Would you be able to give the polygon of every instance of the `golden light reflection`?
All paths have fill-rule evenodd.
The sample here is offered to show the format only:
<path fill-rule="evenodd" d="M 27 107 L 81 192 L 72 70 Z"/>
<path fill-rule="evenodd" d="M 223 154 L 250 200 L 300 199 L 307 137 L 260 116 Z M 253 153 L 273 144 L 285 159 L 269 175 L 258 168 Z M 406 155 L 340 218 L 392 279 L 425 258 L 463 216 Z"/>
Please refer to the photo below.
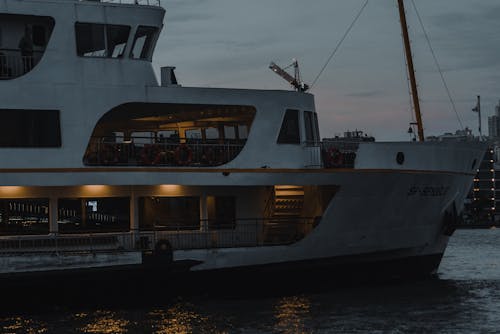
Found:
<path fill-rule="evenodd" d="M 92 192 L 100 192 L 106 190 L 107 186 L 105 185 L 83 185 L 82 187 L 85 191 Z"/>
<path fill-rule="evenodd" d="M 82 328 L 79 329 L 84 333 L 115 334 L 126 333 L 129 332 L 127 328 L 131 322 L 122 318 L 113 312 L 109 311 L 98 311 L 93 314 L 94 319 L 88 323 Z M 85 318 L 87 314 L 76 314 L 75 317 L 81 318 Z"/>
<path fill-rule="evenodd" d="M 310 316 L 310 312 L 311 304 L 309 299 L 305 297 L 294 296 L 292 297 L 286 297 L 280 300 L 278 304 L 275 307 L 275 313 L 276 323 L 274 327 L 275 330 L 280 333 L 310 333 L 311 331 L 306 329 L 306 322 Z"/>
<path fill-rule="evenodd" d="M 1 186 L 0 189 L 0 196 L 4 197 L 13 196 L 17 196 L 21 195 L 24 191 L 24 187 L 18 186 Z"/>
<path fill-rule="evenodd" d="M 1 321 L 3 325 L 2 329 L 2 333 L 20 333 L 35 334 L 48 333 L 48 329 L 46 324 L 39 322 L 37 322 L 31 319 L 26 319 L 19 317 L 12 317 L 14 318 L 2 319 Z"/>
<path fill-rule="evenodd" d="M 149 317 L 152 318 L 152 327 L 153 333 L 162 334 L 167 334 L 208 333 L 222 333 L 217 331 L 216 327 L 207 316 L 203 316 L 192 310 L 192 306 L 185 304 L 177 304 L 166 310 L 154 310 L 149 313 Z"/>
<path fill-rule="evenodd" d="M 182 186 L 178 185 L 160 185 L 159 188 L 162 195 L 166 195 L 179 194 L 182 192 Z"/>

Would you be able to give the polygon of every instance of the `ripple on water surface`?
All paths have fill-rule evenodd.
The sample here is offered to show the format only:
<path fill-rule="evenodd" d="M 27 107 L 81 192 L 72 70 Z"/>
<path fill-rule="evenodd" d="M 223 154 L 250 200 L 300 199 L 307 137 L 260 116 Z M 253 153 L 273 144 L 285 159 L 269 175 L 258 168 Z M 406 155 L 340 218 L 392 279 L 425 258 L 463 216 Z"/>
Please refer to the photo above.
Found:
<path fill-rule="evenodd" d="M 313 292 L 292 292 L 261 295 L 224 297 L 216 296 L 155 298 L 155 296 L 145 296 L 127 302 L 127 291 L 123 291 L 124 297 L 119 304 L 107 307 L 103 306 L 105 299 L 114 297 L 105 295 L 96 300 L 86 300 L 74 302 L 70 306 L 47 300 L 28 312 L 16 311 L 0 318 L 1 333 L 329 333 L 500 333 L 500 230 L 459 230 L 452 238 L 440 268 L 438 278 L 423 281 L 382 283 L 360 286 L 334 286 Z M 265 279 L 255 284 L 263 284 Z"/>

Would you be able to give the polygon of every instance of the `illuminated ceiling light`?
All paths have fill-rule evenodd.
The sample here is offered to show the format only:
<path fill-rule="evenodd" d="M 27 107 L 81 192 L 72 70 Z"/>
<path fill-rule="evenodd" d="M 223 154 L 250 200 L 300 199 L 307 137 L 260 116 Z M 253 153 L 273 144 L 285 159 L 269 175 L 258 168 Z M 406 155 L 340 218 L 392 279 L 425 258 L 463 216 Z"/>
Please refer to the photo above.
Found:
<path fill-rule="evenodd" d="M 172 194 L 175 193 L 181 193 L 182 187 L 183 186 L 177 185 L 160 185 L 159 187 L 161 192 L 164 193 Z"/>
<path fill-rule="evenodd" d="M 108 190 L 109 186 L 103 185 L 84 185 L 80 187 L 83 191 L 85 195 L 99 196 L 105 194 L 106 190 Z"/>
<path fill-rule="evenodd" d="M 17 186 L 1 186 L 0 189 L 0 194 L 3 196 L 12 196 L 21 194 L 24 188 L 25 187 Z"/>

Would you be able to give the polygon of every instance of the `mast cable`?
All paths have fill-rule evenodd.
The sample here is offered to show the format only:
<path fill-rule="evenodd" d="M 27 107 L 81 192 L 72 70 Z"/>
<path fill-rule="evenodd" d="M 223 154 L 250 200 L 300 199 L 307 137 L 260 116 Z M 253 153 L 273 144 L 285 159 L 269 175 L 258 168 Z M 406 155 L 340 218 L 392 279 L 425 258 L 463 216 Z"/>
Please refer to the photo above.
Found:
<path fill-rule="evenodd" d="M 414 0 L 411 0 L 423 32 L 428 44 L 429 48 L 434 60 L 436 66 L 438 70 L 445 89 L 446 91 L 454 112 L 455 112 L 462 131 L 464 129 L 463 124 L 460 117 L 448 86 L 446 81 L 444 75 L 433 48 L 431 42 L 420 15 L 415 3 Z"/>
<path fill-rule="evenodd" d="M 364 4 L 358 13 L 355 18 L 346 31 L 341 39 L 332 52 L 324 65 L 310 86 L 310 89 L 312 89 L 318 80 L 337 52 L 340 47 L 341 46 L 356 23 L 364 10 L 368 4 L 369 0 L 366 0 Z"/>

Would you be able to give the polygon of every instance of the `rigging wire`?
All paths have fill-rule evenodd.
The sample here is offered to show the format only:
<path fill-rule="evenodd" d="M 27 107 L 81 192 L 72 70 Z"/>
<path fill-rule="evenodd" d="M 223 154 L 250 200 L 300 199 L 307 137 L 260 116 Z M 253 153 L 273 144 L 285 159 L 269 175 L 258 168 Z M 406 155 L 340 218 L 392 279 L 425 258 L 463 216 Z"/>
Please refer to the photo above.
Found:
<path fill-rule="evenodd" d="M 369 0 L 366 0 L 364 4 L 358 13 L 353 21 L 350 25 L 337 45 L 330 55 L 326 62 L 318 74 L 315 78 L 310 86 L 310 89 L 312 89 L 329 64 L 343 43 L 358 20 L 364 10 L 368 4 Z"/>
<path fill-rule="evenodd" d="M 460 117 L 448 86 L 446 81 L 444 75 L 433 48 L 431 42 L 420 15 L 415 3 L 414 0 L 411 0 L 417 16 L 419 22 L 428 44 L 429 48 L 434 60 L 436 66 L 438 70 L 445 89 L 446 91 L 454 112 L 455 112 L 458 121 L 462 130 L 464 129 L 463 124 Z"/>

